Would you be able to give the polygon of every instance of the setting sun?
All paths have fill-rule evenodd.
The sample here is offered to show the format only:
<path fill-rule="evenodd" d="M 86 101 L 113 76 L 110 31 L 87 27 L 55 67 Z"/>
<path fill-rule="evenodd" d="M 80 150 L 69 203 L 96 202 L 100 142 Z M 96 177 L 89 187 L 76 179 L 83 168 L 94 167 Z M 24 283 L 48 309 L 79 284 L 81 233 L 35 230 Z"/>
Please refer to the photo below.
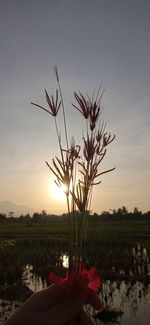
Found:
<path fill-rule="evenodd" d="M 56 182 L 55 184 L 54 182 L 50 184 L 50 193 L 53 197 L 54 198 L 60 200 L 65 200 L 66 198 L 65 192 L 66 188 L 67 187 L 63 184 L 61 188 L 56 185 Z"/>

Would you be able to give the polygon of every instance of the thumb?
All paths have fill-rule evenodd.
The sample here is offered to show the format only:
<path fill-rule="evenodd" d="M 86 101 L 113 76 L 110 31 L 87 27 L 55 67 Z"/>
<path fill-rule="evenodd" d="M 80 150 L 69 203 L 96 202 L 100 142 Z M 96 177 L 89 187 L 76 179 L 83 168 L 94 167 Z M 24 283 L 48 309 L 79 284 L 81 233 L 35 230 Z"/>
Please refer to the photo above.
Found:
<path fill-rule="evenodd" d="M 58 304 L 56 305 L 50 310 L 43 313 L 43 312 L 38 314 L 38 319 L 39 321 L 41 317 L 41 321 L 40 324 L 45 324 L 62 325 L 67 323 L 75 317 L 80 311 L 83 305 L 85 300 L 85 295 L 84 297 L 83 293 L 79 292 L 70 297 L 65 298 L 65 299 Z"/>

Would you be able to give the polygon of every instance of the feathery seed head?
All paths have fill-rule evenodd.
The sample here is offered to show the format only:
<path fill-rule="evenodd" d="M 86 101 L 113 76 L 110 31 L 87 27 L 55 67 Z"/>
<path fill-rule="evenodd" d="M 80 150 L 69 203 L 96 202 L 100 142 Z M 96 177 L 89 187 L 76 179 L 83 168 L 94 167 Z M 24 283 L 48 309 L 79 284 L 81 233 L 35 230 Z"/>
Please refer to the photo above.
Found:
<path fill-rule="evenodd" d="M 47 109 L 42 106 L 32 102 L 31 104 L 39 108 L 40 108 L 53 116 L 57 116 L 59 109 L 61 105 L 61 99 L 59 102 L 58 97 L 58 90 L 56 90 L 56 94 L 55 99 L 53 95 L 51 95 L 51 99 L 49 96 L 47 91 L 45 89 L 44 92 L 45 90 L 46 100 L 48 104 L 49 108 L 50 109 Z"/>
<path fill-rule="evenodd" d="M 81 93 L 82 92 L 79 92 L 79 96 L 76 92 L 74 92 L 74 96 L 76 100 L 78 103 L 79 107 L 73 104 L 72 105 L 83 115 L 85 119 L 88 119 L 89 115 L 89 103 Z"/>
<path fill-rule="evenodd" d="M 92 102 L 89 109 L 89 116 L 90 126 L 91 132 L 95 127 L 97 122 L 100 114 L 100 105 L 99 107 L 95 101 L 93 105 Z"/>
<path fill-rule="evenodd" d="M 57 82 L 59 82 L 59 78 L 57 65 L 54 65 L 54 71 L 56 78 Z"/>
<path fill-rule="evenodd" d="M 84 140 L 84 146 L 83 153 L 86 160 L 88 161 L 92 160 L 93 156 L 94 156 L 96 147 L 95 142 L 95 138 L 91 137 L 90 139 L 88 133 L 87 135 L 87 139 L 83 138 Z"/>

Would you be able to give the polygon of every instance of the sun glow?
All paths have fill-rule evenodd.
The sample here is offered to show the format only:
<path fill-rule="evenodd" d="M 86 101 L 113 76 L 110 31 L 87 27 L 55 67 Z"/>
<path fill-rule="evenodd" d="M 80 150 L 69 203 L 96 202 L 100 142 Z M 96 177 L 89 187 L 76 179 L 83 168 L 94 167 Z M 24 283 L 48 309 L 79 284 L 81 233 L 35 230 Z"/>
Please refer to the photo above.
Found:
<path fill-rule="evenodd" d="M 51 182 L 50 188 L 50 192 L 53 197 L 54 198 L 58 200 L 66 200 L 66 196 L 65 192 L 66 190 L 66 186 L 64 183 L 61 187 L 60 189 L 60 187 L 56 185 L 57 184 L 53 182 L 52 184 Z"/>
<path fill-rule="evenodd" d="M 64 268 L 68 268 L 69 266 L 69 256 L 67 255 L 63 255 L 62 259 L 62 263 Z"/>

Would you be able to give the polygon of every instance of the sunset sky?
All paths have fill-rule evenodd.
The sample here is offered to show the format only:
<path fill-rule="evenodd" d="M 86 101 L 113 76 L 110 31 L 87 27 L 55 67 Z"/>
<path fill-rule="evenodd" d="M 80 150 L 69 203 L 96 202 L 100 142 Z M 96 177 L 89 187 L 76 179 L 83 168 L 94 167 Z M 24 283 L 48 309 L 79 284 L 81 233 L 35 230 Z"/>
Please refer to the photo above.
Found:
<path fill-rule="evenodd" d="M 46 159 L 50 164 L 53 157 L 59 153 L 55 134 L 54 121 L 45 113 L 32 106 L 30 101 L 45 105 L 44 87 L 51 95 L 57 86 L 52 67 L 57 64 L 59 71 L 66 110 L 69 137 L 74 136 L 77 140 L 82 137 L 83 121 L 78 112 L 72 107 L 73 97 L 73 91 L 80 90 L 89 94 L 102 83 L 102 88 L 106 89 L 103 99 L 103 117 L 107 123 L 107 130 L 116 135 L 116 139 L 108 148 L 108 152 L 103 164 L 103 169 L 117 167 L 111 174 L 101 176 L 102 183 L 95 189 L 92 208 L 93 213 L 125 206 L 131 211 L 136 205 L 142 211 L 150 210 L 150 0 L 12 0 L 1 0 L 0 5 L 0 201 L 12 201 L 19 205 L 24 205 L 36 211 L 44 209 L 48 212 L 55 213 L 61 213 L 66 211 L 65 201 L 55 196 L 50 185 L 54 178 L 45 164 Z"/>

